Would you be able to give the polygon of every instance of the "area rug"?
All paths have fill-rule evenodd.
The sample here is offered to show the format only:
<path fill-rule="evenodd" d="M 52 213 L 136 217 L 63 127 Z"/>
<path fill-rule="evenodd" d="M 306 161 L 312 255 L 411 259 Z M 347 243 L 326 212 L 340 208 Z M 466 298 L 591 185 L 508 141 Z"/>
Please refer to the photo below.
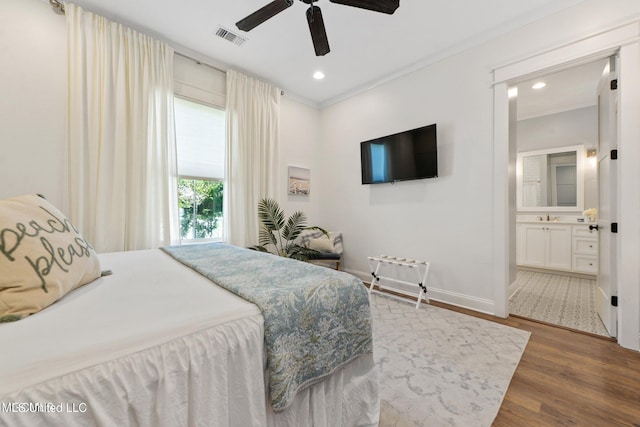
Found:
<path fill-rule="evenodd" d="M 605 336 L 609 336 L 596 310 L 596 281 L 591 279 L 522 270 L 518 270 L 516 279 L 510 287 L 509 308 L 511 313 L 517 315 L 557 325 Z"/>
<path fill-rule="evenodd" d="M 529 332 L 433 306 L 424 304 L 417 311 L 414 304 L 375 294 L 371 298 L 374 339 L 374 355 L 379 375 L 381 403 L 380 427 L 490 426 L 498 412 L 504 396 L 530 336 Z"/>

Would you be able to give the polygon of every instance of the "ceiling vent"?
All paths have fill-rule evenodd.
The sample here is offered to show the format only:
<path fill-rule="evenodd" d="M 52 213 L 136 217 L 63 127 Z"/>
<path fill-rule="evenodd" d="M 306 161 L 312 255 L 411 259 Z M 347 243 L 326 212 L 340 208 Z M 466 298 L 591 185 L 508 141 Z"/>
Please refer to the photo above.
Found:
<path fill-rule="evenodd" d="M 248 40 L 228 30 L 221 26 L 217 30 L 215 34 L 220 37 L 236 45 L 241 46 Z"/>

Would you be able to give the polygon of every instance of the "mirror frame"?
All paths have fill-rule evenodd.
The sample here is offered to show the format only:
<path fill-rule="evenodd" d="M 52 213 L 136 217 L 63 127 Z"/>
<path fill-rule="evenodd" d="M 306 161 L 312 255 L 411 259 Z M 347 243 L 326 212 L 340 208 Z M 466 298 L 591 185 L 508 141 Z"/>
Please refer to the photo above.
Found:
<path fill-rule="evenodd" d="M 524 152 L 517 153 L 516 180 L 517 188 L 516 195 L 518 212 L 577 212 L 582 213 L 584 210 L 584 170 L 586 158 L 586 153 L 584 145 L 574 145 L 555 148 Z M 553 154 L 567 152 L 576 151 L 576 207 L 562 206 L 554 206 L 524 207 L 522 198 L 523 158 L 526 157 L 547 154 Z"/>

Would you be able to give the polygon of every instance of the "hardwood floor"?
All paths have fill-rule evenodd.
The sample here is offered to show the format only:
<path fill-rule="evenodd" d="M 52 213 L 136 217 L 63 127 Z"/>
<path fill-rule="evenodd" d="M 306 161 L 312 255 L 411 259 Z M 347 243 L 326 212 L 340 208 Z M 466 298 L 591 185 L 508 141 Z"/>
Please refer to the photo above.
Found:
<path fill-rule="evenodd" d="M 621 348 L 615 341 L 514 317 L 502 319 L 459 308 L 433 302 L 432 304 L 521 329 L 530 331 L 532 335 L 510 385 L 498 415 L 494 423 L 495 427 L 562 426 L 640 426 L 640 353 Z"/>

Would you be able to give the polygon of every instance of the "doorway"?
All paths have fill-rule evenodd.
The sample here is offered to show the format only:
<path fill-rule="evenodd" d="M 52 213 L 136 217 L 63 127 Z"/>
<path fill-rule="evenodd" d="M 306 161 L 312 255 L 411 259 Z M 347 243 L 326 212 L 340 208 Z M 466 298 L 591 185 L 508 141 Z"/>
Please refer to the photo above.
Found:
<path fill-rule="evenodd" d="M 621 84 L 618 119 L 618 144 L 623 155 L 618 158 L 618 193 L 624 195 L 617 202 L 617 219 L 621 229 L 615 244 L 618 251 L 617 262 L 610 267 L 618 276 L 618 300 L 623 301 L 617 309 L 618 344 L 624 348 L 640 351 L 640 268 L 637 263 L 621 261 L 640 258 L 640 217 L 637 213 L 637 207 L 640 202 L 640 171 L 636 162 L 640 157 L 640 128 L 637 121 L 637 113 L 640 109 L 640 30 L 635 19 L 592 34 L 521 59 L 495 68 L 493 74 L 494 108 L 494 134 L 493 157 L 494 161 L 493 194 L 494 207 L 493 214 L 494 303 L 493 314 L 502 317 L 508 317 L 508 288 L 516 276 L 515 244 L 516 212 L 515 187 L 516 151 L 510 147 L 509 128 L 509 113 L 510 107 L 508 87 L 512 84 L 544 71 L 557 71 L 618 53 L 620 60 L 618 72 Z"/>
<path fill-rule="evenodd" d="M 599 87 L 612 59 L 604 58 L 555 72 L 537 74 L 510 87 L 515 107 L 510 112 L 510 133 L 515 139 L 515 149 L 517 153 L 516 220 L 516 242 L 515 247 L 516 277 L 509 287 L 508 300 L 510 314 L 606 337 L 610 336 L 598 313 L 599 232 L 588 228 L 589 221 L 595 218 L 584 213 L 600 211 L 597 161 L 600 135 Z"/>

